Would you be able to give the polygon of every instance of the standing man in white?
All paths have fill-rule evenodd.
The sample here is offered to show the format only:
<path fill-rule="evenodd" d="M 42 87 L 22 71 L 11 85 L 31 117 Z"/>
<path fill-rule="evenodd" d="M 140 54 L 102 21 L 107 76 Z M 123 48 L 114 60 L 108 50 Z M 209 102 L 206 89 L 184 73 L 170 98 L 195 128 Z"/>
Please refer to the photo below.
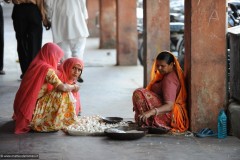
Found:
<path fill-rule="evenodd" d="M 64 59 L 66 59 L 72 57 L 77 57 L 83 60 L 83 56 L 86 44 L 86 39 L 89 35 L 89 33 L 87 25 L 88 14 L 86 6 L 86 1 L 84 0 L 47 0 L 46 3 L 49 20 L 51 21 L 52 27 L 53 42 L 57 44 L 61 47 L 64 52 Z"/>
<path fill-rule="evenodd" d="M 86 0 L 49 0 L 45 1 L 46 5 L 48 18 L 49 20 L 52 24 L 52 28 L 53 42 L 59 45 L 64 52 L 64 59 L 66 59 L 72 57 L 77 57 L 82 60 L 83 60 L 83 56 L 86 44 L 86 40 L 89 35 L 87 24 L 88 14 L 86 4 Z M 78 82 L 83 82 L 83 78 L 79 77 Z"/>

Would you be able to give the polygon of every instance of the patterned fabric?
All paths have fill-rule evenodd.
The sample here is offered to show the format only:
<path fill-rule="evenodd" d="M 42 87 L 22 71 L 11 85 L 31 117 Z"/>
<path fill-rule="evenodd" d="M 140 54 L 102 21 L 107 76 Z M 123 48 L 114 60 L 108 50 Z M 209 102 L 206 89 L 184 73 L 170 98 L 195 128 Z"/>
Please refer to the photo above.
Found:
<path fill-rule="evenodd" d="M 134 107 L 133 109 L 135 112 L 135 121 L 139 123 L 138 120 L 138 116 L 143 113 L 147 111 L 162 105 L 162 103 L 160 100 L 159 96 L 155 93 L 146 89 L 142 88 L 138 88 L 140 89 L 135 90 L 133 94 L 133 103 Z M 142 124 L 142 127 L 146 126 L 161 127 L 168 129 L 168 130 L 171 129 L 171 113 L 168 113 L 164 114 L 160 114 L 156 116 L 153 116 L 147 119 L 146 123 Z"/>
<path fill-rule="evenodd" d="M 16 94 L 13 105 L 14 109 L 13 119 L 15 120 L 15 132 L 16 134 L 25 133 L 29 131 L 30 130 L 29 125 L 32 119 L 38 97 L 39 92 L 45 81 L 47 73 L 50 69 L 56 70 L 57 68 L 58 63 L 63 56 L 64 54 L 62 50 L 56 44 L 52 43 L 46 43 L 41 49 L 37 55 L 31 63 L 22 80 L 19 88 Z"/>
<path fill-rule="evenodd" d="M 137 123 L 138 121 L 138 116 L 154 108 L 158 108 L 162 106 L 162 105 L 165 101 L 169 101 L 173 102 L 175 101 L 180 88 L 180 84 L 176 71 L 173 71 L 165 75 L 162 79 L 157 81 L 151 86 L 151 90 L 143 89 L 138 89 L 134 92 L 133 97 L 133 101 L 135 113 L 135 119 Z M 163 114 L 156 115 L 158 116 L 153 116 L 147 119 L 146 123 L 142 125 L 157 127 L 162 127 L 167 129 L 168 130 L 172 128 L 171 125 L 172 115 L 171 111 L 167 113 Z"/>
<path fill-rule="evenodd" d="M 179 63 L 177 59 L 171 52 L 165 51 L 173 55 L 174 57 L 174 61 L 177 75 L 179 79 L 180 85 L 181 86 L 174 104 L 172 112 L 172 120 L 171 122 L 172 132 L 185 132 L 189 127 L 189 122 L 187 110 L 187 103 L 186 105 L 187 97 L 187 91 L 185 85 L 185 78 L 183 72 Z M 152 67 L 151 74 L 151 80 L 147 87 L 146 88 L 147 90 L 151 90 L 152 86 L 157 82 L 162 79 L 163 79 L 164 76 L 157 70 L 156 65 L 156 60 L 155 60 Z"/>
<path fill-rule="evenodd" d="M 58 92 L 54 90 L 48 93 L 46 91 L 47 87 L 43 87 L 39 95 L 40 98 L 38 99 L 31 124 L 31 128 L 36 131 L 43 132 L 48 132 L 63 129 L 67 126 L 70 125 L 75 122 L 77 118 L 76 115 L 74 103 L 71 100 L 68 92 Z M 53 70 L 50 69 L 46 77 L 46 84 L 51 84 L 55 87 L 57 87 L 61 82 Z M 48 94 L 42 95 L 45 93 L 47 93 Z"/>
<path fill-rule="evenodd" d="M 55 88 L 60 84 L 62 83 L 58 77 L 55 73 L 56 72 L 52 69 L 49 69 L 47 73 L 46 78 L 45 78 L 47 83 L 44 83 L 40 91 L 39 90 L 38 98 L 40 98 L 46 94 L 47 94 L 48 90 L 48 85 L 50 84 Z"/>
<path fill-rule="evenodd" d="M 71 101 L 68 92 L 58 92 L 54 90 L 53 91 L 42 97 L 37 101 L 36 110 L 35 110 L 31 124 L 31 128 L 36 131 L 41 132 L 47 132 L 56 131 L 61 129 L 65 129 L 68 126 L 76 122 L 77 121 L 77 117 L 75 111 L 74 105 Z"/>

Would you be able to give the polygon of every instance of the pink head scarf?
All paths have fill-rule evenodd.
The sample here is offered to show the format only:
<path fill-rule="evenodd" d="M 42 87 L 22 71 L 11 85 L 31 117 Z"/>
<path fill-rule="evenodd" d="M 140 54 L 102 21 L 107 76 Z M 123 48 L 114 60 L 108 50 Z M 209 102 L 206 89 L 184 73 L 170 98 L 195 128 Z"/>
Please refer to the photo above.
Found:
<path fill-rule="evenodd" d="M 73 84 L 76 83 L 76 82 L 68 78 L 71 76 L 72 69 L 76 64 L 80 65 L 82 70 L 83 70 L 84 65 L 83 61 L 78 58 L 69 58 L 67 59 L 60 65 L 58 70 L 59 70 L 60 74 L 59 72 L 58 76 L 63 83 Z M 80 111 L 81 112 L 80 96 L 79 92 L 72 92 L 76 100 L 77 100 L 76 105 L 76 113 L 77 115 Z"/>
<path fill-rule="evenodd" d="M 19 88 L 16 94 L 14 102 L 14 112 L 13 119 L 16 120 L 15 132 L 16 134 L 29 132 L 28 131 L 30 130 L 29 125 L 32 119 L 32 117 L 35 107 L 37 100 L 38 95 L 41 88 L 45 81 L 45 78 L 47 73 L 49 69 L 53 69 L 56 70 L 57 68 L 58 63 L 63 56 L 64 54 L 60 47 L 53 43 L 46 43 L 41 49 L 38 54 L 35 58 L 31 63 L 23 78 Z"/>

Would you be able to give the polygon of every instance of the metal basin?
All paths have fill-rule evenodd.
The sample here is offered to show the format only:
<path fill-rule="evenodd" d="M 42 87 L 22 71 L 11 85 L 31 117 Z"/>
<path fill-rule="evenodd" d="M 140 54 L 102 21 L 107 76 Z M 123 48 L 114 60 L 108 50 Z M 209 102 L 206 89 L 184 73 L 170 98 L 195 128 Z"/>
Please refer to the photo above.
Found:
<path fill-rule="evenodd" d="M 118 117 L 103 117 L 102 120 L 107 123 L 118 123 L 124 120 L 122 119 L 124 118 Z"/>
<path fill-rule="evenodd" d="M 122 126 L 124 127 L 110 128 L 105 130 L 104 132 L 106 135 L 107 136 L 112 139 L 119 140 L 134 140 L 139 139 L 145 136 L 147 130 L 137 127 L 136 127 Z M 115 129 L 119 131 L 119 133 L 118 133 L 114 131 L 113 133 L 113 129 Z"/>
<path fill-rule="evenodd" d="M 165 134 L 169 132 L 169 130 L 165 128 L 161 127 L 155 128 L 157 127 L 147 127 L 148 131 L 148 134 Z"/>

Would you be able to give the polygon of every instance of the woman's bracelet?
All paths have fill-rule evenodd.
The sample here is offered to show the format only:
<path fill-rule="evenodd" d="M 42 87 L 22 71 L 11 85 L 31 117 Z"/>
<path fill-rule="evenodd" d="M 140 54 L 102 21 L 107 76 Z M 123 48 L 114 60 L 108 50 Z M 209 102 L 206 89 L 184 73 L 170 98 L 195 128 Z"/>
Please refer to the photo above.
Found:
<path fill-rule="evenodd" d="M 154 108 L 155 112 L 155 116 L 158 115 L 158 111 L 157 108 Z"/>
<path fill-rule="evenodd" d="M 74 90 L 77 90 L 76 84 L 74 84 Z"/>

